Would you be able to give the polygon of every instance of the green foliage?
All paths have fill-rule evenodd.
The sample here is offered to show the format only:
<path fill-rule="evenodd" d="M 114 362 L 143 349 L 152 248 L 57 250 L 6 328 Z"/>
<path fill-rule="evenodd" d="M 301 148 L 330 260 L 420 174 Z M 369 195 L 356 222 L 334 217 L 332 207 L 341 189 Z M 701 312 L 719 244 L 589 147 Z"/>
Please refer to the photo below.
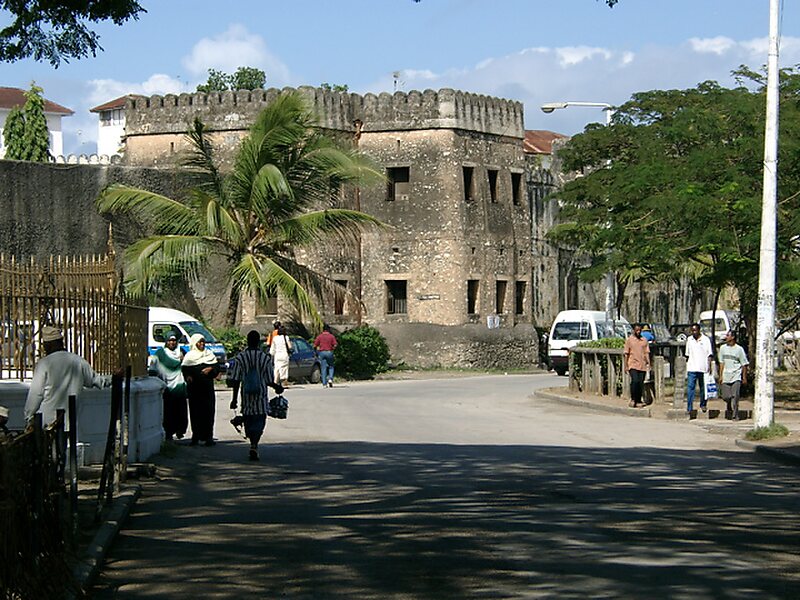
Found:
<path fill-rule="evenodd" d="M 348 92 L 349 88 L 348 84 L 337 84 L 321 83 L 320 88 L 326 91 L 332 91 L 344 93 Z"/>
<path fill-rule="evenodd" d="M 338 345 L 334 352 L 334 356 L 337 374 L 349 379 L 371 379 L 377 374 L 387 371 L 390 357 L 389 349 L 385 339 L 376 328 L 364 325 L 345 332 L 338 337 Z"/>
<path fill-rule="evenodd" d="M 575 249 L 590 260 L 580 276 L 594 281 L 610 270 L 620 273 L 621 282 L 648 281 L 691 275 L 698 285 L 715 289 L 730 285 L 736 287 L 745 319 L 753 331 L 756 306 L 763 165 L 765 92 L 760 75 L 741 67 L 736 73 L 739 85 L 731 90 L 709 81 L 687 90 L 656 90 L 634 94 L 631 100 L 619 107 L 610 126 L 588 126 L 584 133 L 574 136 L 559 154 L 565 169 L 585 174 L 569 183 L 556 195 L 562 207 L 559 225 L 547 233 L 551 242 Z M 800 105 L 797 101 L 800 69 L 787 69 L 782 72 L 781 103 L 779 206 L 779 280 L 789 294 L 793 288 L 784 285 L 799 251 L 795 240 L 800 230 Z"/>
<path fill-rule="evenodd" d="M 0 10 L 13 18 L 12 22 L 0 31 L 0 61 L 12 62 L 31 57 L 38 61 L 46 61 L 56 68 L 63 62 L 69 62 L 70 58 L 82 58 L 90 55 L 95 56 L 98 49 L 102 49 L 99 44 L 99 36 L 88 28 L 87 24 L 110 21 L 119 26 L 130 18 L 137 19 L 140 12 L 146 12 L 136 0 L 84 0 L 79 2 L 63 0 L 0 0 Z"/>
<path fill-rule="evenodd" d="M 781 424 L 773 423 L 766 427 L 758 427 L 748 431 L 745 435 L 746 439 L 753 441 L 762 440 L 766 440 L 781 437 L 789 436 L 789 431 L 787 427 Z"/>
<path fill-rule="evenodd" d="M 259 115 L 248 136 L 242 141 L 232 171 L 221 175 L 205 126 L 197 119 L 188 135 L 192 150 L 184 157 L 183 167 L 192 173 L 198 183 L 180 200 L 168 198 L 148 191 L 117 185 L 105 189 L 96 204 L 105 213 L 125 213 L 148 223 L 155 233 L 128 246 L 125 256 L 128 288 L 135 294 L 145 294 L 162 280 L 180 274 L 190 278 L 198 276 L 212 254 L 225 258 L 229 264 L 228 279 L 232 285 L 226 323 L 234 326 L 241 293 L 252 293 L 264 301 L 278 293 L 294 306 L 300 319 L 307 316 L 318 326 L 322 322 L 311 296 L 327 297 L 340 287 L 332 280 L 297 262 L 296 250 L 317 246 L 323 241 L 346 246 L 366 227 L 383 225 L 376 219 L 359 211 L 334 208 L 341 186 L 383 181 L 381 172 L 359 152 L 339 145 L 324 133 L 300 95 L 294 91 L 280 95 Z"/>
<path fill-rule="evenodd" d="M 23 112 L 18 106 L 11 109 L 6 120 L 3 133 L 4 137 L 4 144 L 6 149 L 5 158 L 12 160 L 24 160 L 24 156 L 25 152 L 23 140 L 25 132 L 25 121 Z"/>
<path fill-rule="evenodd" d="M 22 109 L 15 107 L 9 114 L 4 131 L 4 140 L 6 148 L 6 159 L 21 160 L 36 162 L 48 162 L 50 157 L 49 148 L 49 133 L 44 112 L 44 101 L 41 88 L 32 83 L 30 89 L 25 93 L 26 101 Z"/>
<path fill-rule="evenodd" d="M 603 338 L 596 340 L 584 341 L 577 344 L 578 347 L 597 348 L 611 348 L 620 349 L 624 348 L 625 339 L 618 337 L 612 338 Z"/>
<path fill-rule="evenodd" d="M 197 86 L 197 91 L 205 93 L 227 91 L 263 89 L 266 82 L 266 75 L 264 71 L 253 67 L 239 67 L 232 75 L 215 69 L 208 69 L 209 76 L 207 82 Z"/>
<path fill-rule="evenodd" d="M 23 145 L 27 152 L 26 160 L 34 162 L 48 162 L 50 157 L 49 146 L 49 133 L 44 112 L 44 100 L 42 95 L 43 89 L 32 83 L 30 90 L 25 93 L 26 101 L 23 110 L 25 118 L 25 130 L 23 138 Z"/>
<path fill-rule="evenodd" d="M 247 347 L 247 340 L 246 335 L 242 334 L 238 328 L 234 327 L 226 327 L 224 328 L 216 328 L 211 331 L 219 342 L 223 344 L 229 359 L 234 357 Z"/>

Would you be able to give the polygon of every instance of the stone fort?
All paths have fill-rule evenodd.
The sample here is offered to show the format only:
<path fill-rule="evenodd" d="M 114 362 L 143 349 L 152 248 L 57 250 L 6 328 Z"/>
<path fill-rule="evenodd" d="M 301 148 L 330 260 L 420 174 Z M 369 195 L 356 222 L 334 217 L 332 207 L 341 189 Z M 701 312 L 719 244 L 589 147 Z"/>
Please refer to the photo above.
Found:
<path fill-rule="evenodd" d="M 537 363 L 538 339 L 535 327 L 547 328 L 557 312 L 565 308 L 603 308 L 602 286 L 583 284 L 576 279 L 577 259 L 570 251 L 551 247 L 543 238 L 557 216 L 557 207 L 545 196 L 559 185 L 562 175 L 542 161 L 541 154 L 525 153 L 522 103 L 448 89 L 359 95 L 302 86 L 298 88 L 327 130 L 351 142 L 385 169 L 387 184 L 343 194 L 341 205 L 362 210 L 390 225 L 388 229 L 365 232 L 354 248 L 320 247 L 301 256 L 302 261 L 335 279 L 362 299 L 365 310 L 334 298 L 319 298 L 325 320 L 340 330 L 365 322 L 378 328 L 388 339 L 394 360 L 420 366 L 498 367 L 528 367 Z M 82 169 L 105 169 L 103 177 L 90 177 L 105 182 L 130 179 L 127 169 L 135 169 L 136 179 L 167 190 L 180 186 L 171 169 L 187 143 L 184 135 L 195 116 L 206 123 L 223 164 L 229 163 L 256 115 L 283 90 L 265 90 L 127 98 L 123 166 L 85 165 Z M 630 317 L 672 322 L 687 319 L 691 293 L 673 289 L 631 290 L 622 311 Z M 264 307 L 245 297 L 239 310 L 242 326 L 265 326 L 277 316 L 288 317 L 290 309 L 278 299 Z M 211 275 L 194 286 L 195 299 L 211 322 L 221 317 L 227 290 L 214 287 Z"/>

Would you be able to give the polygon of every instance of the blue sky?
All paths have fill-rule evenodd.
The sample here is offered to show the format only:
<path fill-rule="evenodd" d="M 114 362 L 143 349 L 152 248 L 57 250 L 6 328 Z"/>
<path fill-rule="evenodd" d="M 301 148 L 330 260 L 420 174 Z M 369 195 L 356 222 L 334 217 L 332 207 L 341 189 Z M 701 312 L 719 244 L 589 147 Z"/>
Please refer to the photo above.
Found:
<path fill-rule="evenodd" d="M 45 89 L 45 97 L 77 111 L 64 121 L 66 152 L 93 152 L 97 133 L 97 117 L 88 108 L 126 93 L 160 93 L 190 91 L 206 79 L 208 67 L 231 72 L 239 66 L 255 66 L 267 71 L 267 86 L 317 85 L 323 82 L 346 84 L 357 93 L 448 87 L 519 100 L 525 103 L 526 127 L 573 134 L 592 121 L 603 121 L 600 109 L 572 108 L 546 115 L 537 108 L 544 102 L 570 100 L 622 103 L 634 92 L 658 88 L 687 88 L 710 78 L 730 85 L 729 72 L 742 63 L 757 68 L 766 62 L 769 0 L 622 0 L 611 10 L 600 0 L 410 0 L 307 0 L 280 1 L 139 0 L 149 12 L 121 27 L 98 26 L 104 51 L 97 56 L 54 68 L 31 61 L 0 65 L 0 85 L 26 88 L 33 79 Z M 781 66 L 800 64 L 800 3 L 786 2 L 782 14 Z M 0 26 L 8 21 L 0 13 Z"/>

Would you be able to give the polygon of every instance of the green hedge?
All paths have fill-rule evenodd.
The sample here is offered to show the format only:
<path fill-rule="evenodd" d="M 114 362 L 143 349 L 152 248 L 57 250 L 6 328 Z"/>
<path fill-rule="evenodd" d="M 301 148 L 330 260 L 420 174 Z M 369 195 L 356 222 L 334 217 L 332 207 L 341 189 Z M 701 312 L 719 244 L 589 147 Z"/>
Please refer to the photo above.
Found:
<path fill-rule="evenodd" d="M 387 371 L 390 357 L 389 349 L 385 339 L 378 330 L 368 325 L 364 325 L 344 332 L 338 336 L 338 345 L 335 350 L 334 355 L 336 374 L 347 379 L 371 379 L 377 374 Z"/>

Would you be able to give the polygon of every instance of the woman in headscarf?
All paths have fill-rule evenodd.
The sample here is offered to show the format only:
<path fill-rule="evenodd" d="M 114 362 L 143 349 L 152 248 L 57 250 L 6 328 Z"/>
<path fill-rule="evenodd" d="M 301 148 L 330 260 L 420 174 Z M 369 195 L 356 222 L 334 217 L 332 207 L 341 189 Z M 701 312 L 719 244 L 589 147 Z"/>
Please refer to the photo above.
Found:
<path fill-rule="evenodd" d="M 277 334 L 272 340 L 270 347 L 270 354 L 273 358 L 274 366 L 274 382 L 284 387 L 288 386 L 288 374 L 290 357 L 293 351 L 293 347 L 287 336 L 284 328 L 279 325 Z"/>
<path fill-rule="evenodd" d="M 179 439 L 183 439 L 188 426 L 186 385 L 181 368 L 182 355 L 176 335 L 170 335 L 164 346 L 159 348 L 153 356 L 153 364 L 159 376 L 166 384 L 163 394 L 164 409 L 163 414 L 163 426 L 167 440 L 173 440 L 173 435 Z"/>
<path fill-rule="evenodd" d="M 196 445 L 200 442 L 204 442 L 206 446 L 214 446 L 213 430 L 215 411 L 215 402 L 214 381 L 220 371 L 217 359 L 213 352 L 205 348 L 205 338 L 200 334 L 193 334 L 190 339 L 190 350 L 183 359 L 182 372 L 187 385 L 187 390 L 192 432 L 191 445 Z"/>

